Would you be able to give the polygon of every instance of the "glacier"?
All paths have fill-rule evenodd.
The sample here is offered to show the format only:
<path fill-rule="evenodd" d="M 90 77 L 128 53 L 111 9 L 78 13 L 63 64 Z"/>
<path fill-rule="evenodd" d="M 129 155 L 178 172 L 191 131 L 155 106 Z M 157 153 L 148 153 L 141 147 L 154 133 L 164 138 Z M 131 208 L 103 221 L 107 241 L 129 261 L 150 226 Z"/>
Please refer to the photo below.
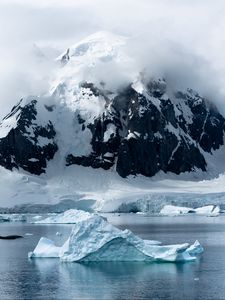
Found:
<path fill-rule="evenodd" d="M 146 178 L 141 176 L 122 178 L 113 170 L 107 171 L 99 169 L 86 168 L 81 166 L 70 166 L 65 169 L 56 169 L 56 165 L 52 165 L 44 175 L 37 176 L 16 170 L 12 172 L 0 166 L 1 191 L 0 212 L 4 213 L 33 213 L 37 214 L 51 212 L 61 212 L 71 209 L 79 209 L 87 211 L 108 212 L 119 212 L 123 213 L 136 212 L 143 212 L 151 214 L 158 214 L 165 205 L 171 205 L 195 208 L 210 205 L 219 205 L 222 211 L 225 209 L 225 188 L 224 184 L 225 176 L 221 174 L 218 178 L 201 180 L 193 178 L 191 174 L 178 175 L 166 174 L 161 174 L 151 178 Z"/>
<path fill-rule="evenodd" d="M 117 261 L 142 261 L 151 262 L 155 261 L 174 262 L 179 262 L 192 261 L 196 260 L 196 255 L 203 253 L 203 248 L 197 240 L 191 247 L 188 243 L 173 245 L 159 245 L 159 242 L 147 240 L 144 240 L 135 235 L 127 229 L 123 231 L 115 227 L 109 223 L 102 217 L 94 214 L 92 217 L 75 224 L 67 241 L 60 247 L 55 245 L 53 241 L 43 237 L 40 239 L 36 247 L 32 252 L 28 253 L 28 258 L 58 258 L 63 262 L 84 262 Z"/>
<path fill-rule="evenodd" d="M 0 223 L 3 222 L 27 222 L 27 216 L 24 214 L 16 214 L 12 213 L 14 214 L 0 214 Z"/>

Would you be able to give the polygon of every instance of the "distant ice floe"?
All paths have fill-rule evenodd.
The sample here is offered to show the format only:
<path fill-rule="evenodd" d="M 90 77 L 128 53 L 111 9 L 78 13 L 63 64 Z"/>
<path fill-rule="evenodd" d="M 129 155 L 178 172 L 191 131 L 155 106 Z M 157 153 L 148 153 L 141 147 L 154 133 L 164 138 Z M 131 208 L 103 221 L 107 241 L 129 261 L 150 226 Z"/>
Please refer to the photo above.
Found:
<path fill-rule="evenodd" d="M 203 249 L 197 240 L 191 247 L 188 243 L 173 245 L 169 245 L 165 246 L 159 245 L 159 242 L 144 240 L 135 235 L 130 230 L 125 230 L 123 231 L 113 226 L 100 216 L 96 215 L 92 215 L 92 216 L 76 224 L 73 228 L 69 238 L 62 247 L 57 247 L 53 241 L 43 237 L 40 239 L 34 251 L 28 254 L 29 258 L 41 258 L 45 257 L 52 258 L 58 258 L 62 261 L 69 262 L 123 261 L 154 261 L 177 262 L 194 261 L 196 258 L 196 254 L 203 253 Z"/>
<path fill-rule="evenodd" d="M 162 215 L 171 216 L 184 215 L 192 213 L 199 215 L 203 215 L 212 217 L 219 216 L 219 215 L 221 211 L 219 206 L 211 205 L 200 207 L 195 209 L 187 207 L 183 207 L 170 205 L 166 205 L 161 209 L 160 214 Z"/>
<path fill-rule="evenodd" d="M 33 223 L 44 224 L 73 224 L 87 219 L 91 217 L 91 214 L 81 210 L 71 209 L 59 214 L 55 214 L 46 218 L 33 221 Z"/>
<path fill-rule="evenodd" d="M 49 216 L 43 215 L 38 215 L 34 216 L 29 214 L 0 214 L 0 223 L 7 222 L 25 222 L 39 224 L 75 224 L 82 221 L 86 220 L 94 215 L 90 213 L 82 210 L 73 209 L 69 209 L 64 212 L 60 213 L 51 213 L 47 215 Z M 177 216 L 193 214 L 197 216 L 198 215 L 213 217 L 219 216 L 220 214 L 224 212 L 219 206 L 211 205 L 200 207 L 195 209 L 188 207 L 177 206 L 171 205 L 164 205 L 159 214 L 159 215 L 164 216 Z M 140 215 L 148 216 L 148 212 L 138 212 L 135 214 Z"/>

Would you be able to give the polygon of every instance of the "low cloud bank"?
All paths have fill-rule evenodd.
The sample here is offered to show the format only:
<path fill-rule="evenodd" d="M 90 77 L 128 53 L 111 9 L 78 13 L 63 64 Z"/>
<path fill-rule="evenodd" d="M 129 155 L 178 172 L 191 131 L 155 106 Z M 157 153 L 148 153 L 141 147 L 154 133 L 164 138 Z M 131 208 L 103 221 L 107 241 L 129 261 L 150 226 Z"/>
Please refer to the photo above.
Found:
<path fill-rule="evenodd" d="M 23 95 L 44 93 L 48 88 L 55 69 L 54 58 L 68 47 L 88 35 L 100 30 L 105 30 L 130 37 L 126 50 L 129 55 L 134 58 L 134 63 L 120 70 L 114 65 L 108 65 L 107 74 L 111 73 L 114 80 L 118 80 L 117 73 L 122 71 L 121 80 L 129 80 L 125 74 L 138 70 L 145 69 L 149 76 L 165 76 L 170 84 L 178 88 L 190 87 L 197 90 L 205 96 L 213 100 L 225 114 L 224 104 L 225 100 L 225 40 L 224 36 L 225 26 L 224 14 L 225 8 L 225 2 L 218 0 L 213 2 L 209 0 L 194 1 L 162 0 L 157 1 L 149 0 L 110 0 L 54 1 L 49 0 L 43 1 L 8 0 L 1 2 L 0 7 L 0 102 L 1 110 L 0 117 L 7 113 L 11 107 Z M 100 77 L 105 75 L 103 70 L 100 66 L 98 72 Z"/>

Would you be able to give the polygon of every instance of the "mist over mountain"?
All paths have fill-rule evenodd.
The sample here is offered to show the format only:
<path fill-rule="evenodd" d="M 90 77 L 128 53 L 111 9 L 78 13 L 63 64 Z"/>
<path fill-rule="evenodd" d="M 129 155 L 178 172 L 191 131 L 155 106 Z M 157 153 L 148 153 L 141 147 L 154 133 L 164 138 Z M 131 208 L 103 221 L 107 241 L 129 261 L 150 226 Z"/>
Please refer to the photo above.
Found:
<path fill-rule="evenodd" d="M 42 1 L 11 0 L 1 1 L 0 18 L 1 29 L 0 34 L 1 45 L 0 54 L 0 63 L 1 67 L 0 78 L 1 89 L 0 97 L 2 105 L 1 116 L 5 115 L 18 98 L 31 94 L 44 94 L 50 85 L 55 66 L 52 62 L 56 56 L 76 42 L 97 31 L 106 30 L 129 38 L 127 50 L 130 51 L 130 56 L 135 58 L 135 69 L 147 68 L 149 73 L 160 77 L 165 77 L 179 88 L 189 86 L 199 91 L 205 97 L 212 98 L 223 112 L 224 108 L 224 79 L 225 71 L 223 65 L 225 49 L 222 36 L 225 28 L 223 13 L 225 5 L 223 1 L 217 0 L 216 5 L 210 1 L 170 1 L 166 0 L 154 1 L 136 0 L 122 1 L 100 0 L 94 1 L 86 0 L 81 2 L 77 1 Z M 37 49 L 38 47 L 48 59 L 41 61 Z"/>

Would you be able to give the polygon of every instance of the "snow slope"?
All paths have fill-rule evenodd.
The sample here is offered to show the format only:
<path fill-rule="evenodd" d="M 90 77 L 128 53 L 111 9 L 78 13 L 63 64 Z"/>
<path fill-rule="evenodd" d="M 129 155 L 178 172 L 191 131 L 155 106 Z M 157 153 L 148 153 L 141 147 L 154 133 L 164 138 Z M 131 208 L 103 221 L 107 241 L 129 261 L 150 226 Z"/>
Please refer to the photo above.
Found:
<path fill-rule="evenodd" d="M 21 171 L 9 171 L 1 167 L 0 169 L 1 187 L 1 201 L 0 203 L 1 211 L 10 212 L 50 212 L 64 211 L 70 208 L 108 212 L 117 211 L 123 212 L 136 211 L 140 211 L 152 213 L 159 213 L 163 206 L 167 204 L 171 204 L 181 206 L 189 206 L 195 208 L 202 206 L 211 204 L 220 205 L 222 209 L 225 202 L 225 186 L 224 184 L 225 176 L 223 175 L 211 180 L 196 181 L 186 180 L 181 180 L 179 176 L 172 179 L 146 178 L 142 176 L 122 178 L 114 171 L 99 170 L 77 166 L 70 166 L 57 173 L 38 176 L 28 174 Z"/>

